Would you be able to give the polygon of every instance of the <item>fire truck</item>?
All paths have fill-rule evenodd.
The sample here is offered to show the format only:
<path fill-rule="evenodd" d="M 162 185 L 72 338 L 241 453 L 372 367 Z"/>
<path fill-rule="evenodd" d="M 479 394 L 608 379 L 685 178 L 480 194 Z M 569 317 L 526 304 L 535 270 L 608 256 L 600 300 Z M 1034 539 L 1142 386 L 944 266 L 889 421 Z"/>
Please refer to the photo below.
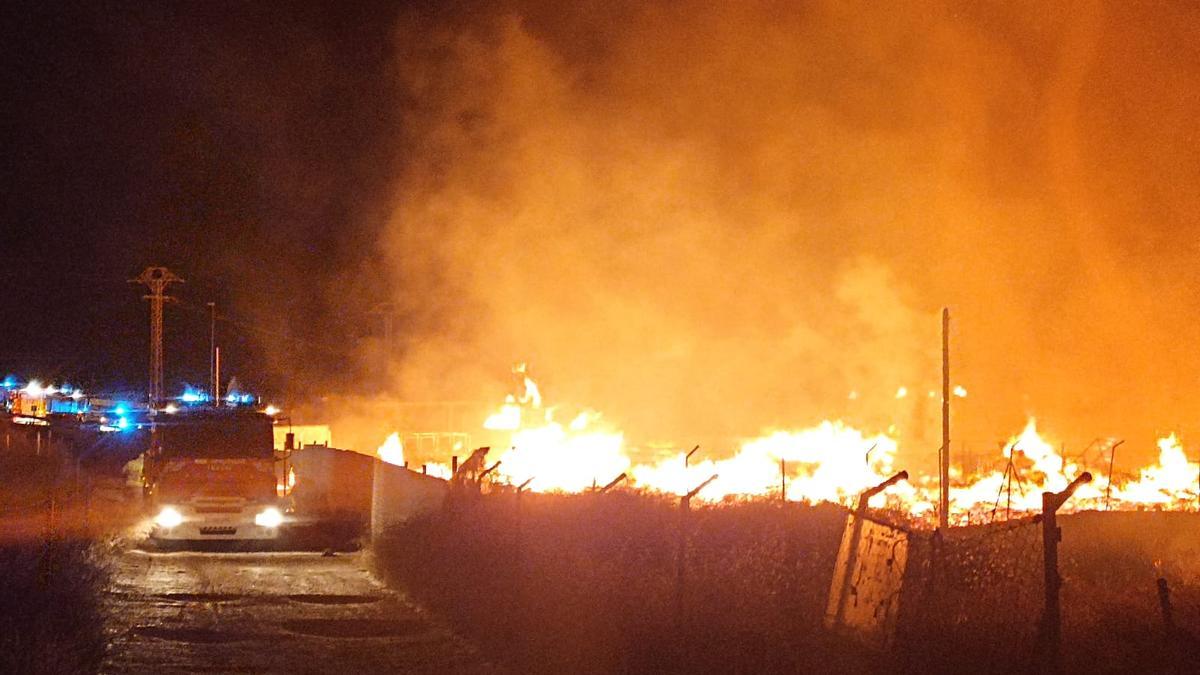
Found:
<path fill-rule="evenodd" d="M 182 408 L 175 413 L 157 415 L 151 433 L 150 446 L 143 459 L 142 479 L 145 501 L 153 515 L 152 539 L 163 540 L 271 540 L 277 538 L 285 517 L 278 477 L 287 457 L 274 450 L 272 418 L 263 412 L 237 407 Z"/>
<path fill-rule="evenodd" d="M 90 401 L 82 392 L 67 385 L 43 387 L 39 382 L 33 381 L 21 386 L 11 379 L 6 379 L 0 385 L 3 397 L 0 401 L 0 408 L 17 418 L 25 418 L 31 420 L 43 420 L 51 416 L 69 416 L 80 417 L 91 411 Z"/>

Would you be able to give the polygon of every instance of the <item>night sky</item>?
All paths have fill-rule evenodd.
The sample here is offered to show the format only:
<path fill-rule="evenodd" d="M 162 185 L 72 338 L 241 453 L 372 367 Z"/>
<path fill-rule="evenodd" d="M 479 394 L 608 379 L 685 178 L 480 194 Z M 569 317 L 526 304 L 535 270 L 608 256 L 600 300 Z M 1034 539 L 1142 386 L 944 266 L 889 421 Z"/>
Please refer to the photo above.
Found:
<path fill-rule="evenodd" d="M 1036 415 L 1056 435 L 1081 445 L 1098 436 L 1152 439 L 1167 431 L 1199 434 L 1200 400 L 1194 394 L 1200 358 L 1189 332 L 1198 311 L 1200 181 L 1200 16 L 1190 4 L 1105 1 L 900 3 L 583 0 L 504 0 L 500 2 L 110 3 L 6 4 L 0 143 L 0 372 L 103 389 L 145 386 L 149 313 L 132 278 L 148 265 L 167 265 L 187 280 L 167 314 L 167 390 L 208 380 L 208 301 L 219 306 L 223 372 L 269 398 L 300 401 L 357 389 L 405 400 L 493 400 L 504 396 L 514 362 L 529 362 L 549 399 L 598 409 L 635 438 L 729 437 L 839 417 L 864 428 L 912 431 L 912 447 L 929 447 L 937 408 L 894 396 L 900 387 L 929 392 L 938 387 L 939 310 L 951 308 L 954 379 L 972 393 L 957 416 L 961 437 L 989 448 Z M 394 341 L 387 343 L 378 306 L 394 307 Z"/>
<path fill-rule="evenodd" d="M 355 376 L 338 352 L 348 341 L 377 330 L 378 319 L 340 305 L 337 288 L 361 297 L 378 291 L 370 277 L 373 232 L 387 216 L 387 196 L 399 154 L 392 59 L 395 3 L 377 2 L 278 5 L 274 3 L 6 3 L 1 22 L 5 25 L 0 176 L 0 372 L 104 388 L 145 387 L 149 313 L 137 287 L 126 282 L 150 264 L 168 265 L 188 282 L 171 290 L 181 303 L 167 312 L 167 387 L 207 383 L 208 301 L 218 302 L 225 371 L 260 392 L 280 391 L 285 370 L 295 374 L 288 386 L 313 389 L 335 387 Z"/>

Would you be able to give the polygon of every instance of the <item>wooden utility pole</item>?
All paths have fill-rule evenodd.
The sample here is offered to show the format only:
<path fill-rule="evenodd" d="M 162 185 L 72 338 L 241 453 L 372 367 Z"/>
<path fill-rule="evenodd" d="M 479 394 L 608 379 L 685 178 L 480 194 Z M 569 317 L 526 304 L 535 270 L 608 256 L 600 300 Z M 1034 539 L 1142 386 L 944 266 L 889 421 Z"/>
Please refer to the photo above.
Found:
<path fill-rule="evenodd" d="M 944 529 L 948 527 L 949 503 L 950 432 L 950 385 L 949 362 L 949 309 L 944 307 L 942 311 L 942 446 L 939 454 L 940 466 L 940 483 L 939 526 Z"/>
<path fill-rule="evenodd" d="M 786 459 L 780 459 L 781 485 L 781 501 L 787 501 L 786 488 L 787 490 L 786 469 Z"/>
<path fill-rule="evenodd" d="M 155 409 L 164 401 L 163 382 L 163 304 L 175 299 L 163 293 L 170 283 L 184 283 L 183 279 L 177 276 L 165 267 L 148 267 L 135 279 L 129 282 L 144 284 L 151 293 L 142 298 L 150 301 L 151 310 L 150 323 L 150 372 L 148 397 L 150 406 Z"/>
<path fill-rule="evenodd" d="M 219 398 L 218 391 L 218 383 L 219 377 L 217 372 L 216 359 L 216 348 L 215 335 L 216 315 L 215 302 L 207 302 L 210 311 L 210 385 L 209 390 L 210 400 L 214 401 Z"/>
<path fill-rule="evenodd" d="M 214 383 L 212 405 L 218 408 L 221 404 L 221 362 L 219 346 L 214 346 L 214 375 L 213 373 Z"/>

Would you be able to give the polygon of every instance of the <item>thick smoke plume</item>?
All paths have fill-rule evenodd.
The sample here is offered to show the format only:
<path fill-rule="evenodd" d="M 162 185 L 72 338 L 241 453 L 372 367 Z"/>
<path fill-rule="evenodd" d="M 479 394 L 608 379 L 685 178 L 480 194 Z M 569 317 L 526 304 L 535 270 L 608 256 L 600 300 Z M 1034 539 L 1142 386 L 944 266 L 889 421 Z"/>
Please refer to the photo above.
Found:
<path fill-rule="evenodd" d="M 880 432 L 894 424 L 917 460 L 932 458 L 938 442 L 939 308 L 953 311 L 954 380 L 970 393 L 956 404 L 955 437 L 985 452 L 1036 413 L 1054 436 L 1081 446 L 1095 436 L 1125 436 L 1150 450 L 1155 430 L 1197 428 L 1193 339 L 1194 229 L 1200 161 L 1193 133 L 1200 73 L 1195 18 L 1184 10 L 1081 3 L 1076 7 L 990 3 L 904 4 L 674 2 L 519 5 L 451 21 L 412 20 L 399 29 L 398 70 L 409 96 L 405 125 L 408 165 L 384 241 L 400 316 L 391 373 L 405 399 L 477 399 L 500 396 L 510 363 L 527 360 L 549 399 L 593 405 L 639 441 L 725 439 L 837 416 Z"/>

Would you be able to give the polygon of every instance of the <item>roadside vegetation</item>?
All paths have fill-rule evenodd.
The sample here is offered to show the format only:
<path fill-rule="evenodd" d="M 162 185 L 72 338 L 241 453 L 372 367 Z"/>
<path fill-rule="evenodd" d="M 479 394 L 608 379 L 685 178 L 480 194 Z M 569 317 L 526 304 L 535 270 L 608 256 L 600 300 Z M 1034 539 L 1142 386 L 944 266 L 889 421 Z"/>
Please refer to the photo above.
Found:
<path fill-rule="evenodd" d="M 105 650 L 104 624 L 100 600 L 107 581 L 107 573 L 102 561 L 90 542 L 83 540 L 56 540 L 0 543 L 0 633 L 0 673 L 88 673 L 98 669 Z"/>
<path fill-rule="evenodd" d="M 73 528 L 74 534 L 62 535 L 63 524 L 77 516 L 77 509 L 62 488 L 62 460 L 57 453 L 22 452 L 21 447 L 0 457 L 0 673 L 84 673 L 97 671 L 105 651 L 101 598 L 108 579 L 103 556 L 89 537 Z"/>

